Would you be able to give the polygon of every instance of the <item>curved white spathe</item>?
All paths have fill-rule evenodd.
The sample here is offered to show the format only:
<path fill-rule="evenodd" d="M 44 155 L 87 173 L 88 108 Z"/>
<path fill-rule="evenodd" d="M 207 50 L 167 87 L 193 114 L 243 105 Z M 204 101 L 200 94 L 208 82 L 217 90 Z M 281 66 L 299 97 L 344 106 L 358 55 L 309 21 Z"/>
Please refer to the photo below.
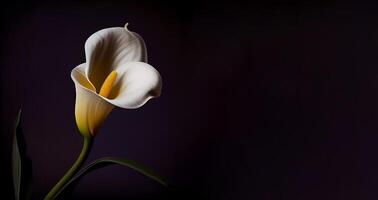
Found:
<path fill-rule="evenodd" d="M 129 31 L 126 26 L 124 27 L 116 27 L 103 29 L 91 35 L 85 42 L 85 48 L 86 62 L 88 63 L 88 67 L 86 70 L 86 74 L 89 79 L 96 88 L 98 92 L 103 82 L 109 73 L 125 63 L 135 61 L 147 62 L 147 52 L 145 44 L 142 38 L 136 33 Z"/>
<path fill-rule="evenodd" d="M 87 62 L 80 65 L 72 70 L 71 76 L 75 84 L 76 92 L 75 115 L 77 124 L 81 133 L 87 136 L 94 136 L 100 126 L 114 107 L 120 107 L 128 109 L 138 108 L 145 104 L 149 99 L 160 96 L 162 85 L 161 77 L 158 71 L 154 67 L 142 61 L 147 61 L 147 54 L 143 39 L 135 33 L 131 32 L 124 28 L 111 28 L 104 29 L 95 33 L 89 37 L 85 45 L 86 56 Z M 117 71 L 117 76 L 113 85 L 109 97 L 104 97 L 98 94 L 101 87 L 108 74 L 113 71 Z"/>
<path fill-rule="evenodd" d="M 162 85 L 161 77 L 158 71 L 150 65 L 146 63 L 140 62 L 130 62 L 122 65 L 118 67 L 117 71 L 118 75 L 113 89 L 109 97 L 110 98 L 105 98 L 108 102 L 118 107 L 130 109 L 138 108 L 144 105 L 149 99 L 160 96 Z"/>

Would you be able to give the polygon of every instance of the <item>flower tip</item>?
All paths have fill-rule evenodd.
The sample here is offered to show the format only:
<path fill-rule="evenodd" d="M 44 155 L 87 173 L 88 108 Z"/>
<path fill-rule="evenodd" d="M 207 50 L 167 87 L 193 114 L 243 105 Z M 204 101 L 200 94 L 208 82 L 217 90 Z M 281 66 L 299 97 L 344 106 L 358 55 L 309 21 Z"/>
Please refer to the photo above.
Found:
<path fill-rule="evenodd" d="M 127 22 L 124 26 L 124 27 L 128 32 L 128 28 L 127 28 L 129 23 Z"/>

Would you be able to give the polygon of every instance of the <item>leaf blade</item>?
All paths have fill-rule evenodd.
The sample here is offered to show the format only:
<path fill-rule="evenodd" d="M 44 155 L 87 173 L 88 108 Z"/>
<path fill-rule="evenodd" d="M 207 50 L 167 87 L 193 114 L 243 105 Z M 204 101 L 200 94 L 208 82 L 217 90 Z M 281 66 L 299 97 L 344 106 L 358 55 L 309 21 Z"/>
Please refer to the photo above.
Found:
<path fill-rule="evenodd" d="M 15 197 L 16 200 L 19 200 L 20 198 L 20 194 L 21 178 L 22 174 L 21 169 L 22 163 L 20 151 L 19 149 L 18 138 L 17 136 L 21 130 L 20 126 L 21 110 L 18 113 L 16 120 L 14 132 L 12 148 L 12 165 L 13 181 Z"/>
<path fill-rule="evenodd" d="M 31 160 L 27 157 L 26 152 L 26 144 L 22 129 L 21 122 L 22 113 L 20 108 L 17 116 L 15 126 L 13 139 L 12 150 L 12 168 L 13 180 L 15 200 L 19 200 L 30 199 L 32 191 L 32 165 Z"/>
<path fill-rule="evenodd" d="M 166 187 L 168 187 L 168 185 L 163 179 L 150 169 L 134 161 L 124 158 L 109 157 L 105 157 L 96 160 L 89 164 L 77 173 L 57 194 L 59 195 L 63 193 L 67 188 L 74 189 L 71 187 L 74 187 L 81 179 L 83 177 L 87 174 L 98 169 L 111 165 L 115 164 L 127 167 L 153 180 Z"/>

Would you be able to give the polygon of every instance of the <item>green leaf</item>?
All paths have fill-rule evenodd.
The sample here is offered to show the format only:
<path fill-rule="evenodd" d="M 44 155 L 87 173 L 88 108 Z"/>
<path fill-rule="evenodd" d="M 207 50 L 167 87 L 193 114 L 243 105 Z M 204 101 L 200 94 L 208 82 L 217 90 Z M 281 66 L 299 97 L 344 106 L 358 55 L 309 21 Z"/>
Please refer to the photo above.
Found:
<path fill-rule="evenodd" d="M 150 169 L 134 161 L 125 158 L 105 157 L 100 159 L 96 160 L 88 165 L 77 173 L 57 194 L 62 194 L 64 190 L 72 190 L 81 179 L 84 176 L 89 173 L 93 171 L 110 165 L 114 165 L 114 164 L 123 166 L 128 167 L 153 180 L 159 183 L 164 186 L 168 187 L 168 185 L 161 177 L 157 175 Z"/>
<path fill-rule="evenodd" d="M 12 155 L 12 165 L 13 179 L 15 198 L 17 200 L 31 199 L 32 177 L 32 168 L 31 161 L 26 155 L 26 144 L 21 125 L 21 109 L 18 114 L 16 119 L 16 123 L 14 133 Z"/>

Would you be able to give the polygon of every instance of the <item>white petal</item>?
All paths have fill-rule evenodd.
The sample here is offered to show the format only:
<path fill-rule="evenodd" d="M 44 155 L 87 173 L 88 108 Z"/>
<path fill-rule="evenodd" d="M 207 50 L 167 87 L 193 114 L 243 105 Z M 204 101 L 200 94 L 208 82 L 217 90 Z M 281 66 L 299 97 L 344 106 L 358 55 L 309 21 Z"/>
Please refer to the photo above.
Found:
<path fill-rule="evenodd" d="M 96 94 L 94 90 L 91 90 L 90 81 L 86 82 L 86 77 L 82 74 L 86 64 L 82 64 L 71 71 L 71 76 L 75 84 L 76 93 L 75 112 L 75 116 L 77 125 L 81 133 L 86 136 L 94 136 L 97 132 L 98 129 L 106 118 L 107 116 L 114 107 L 114 106 L 105 100 L 100 96 Z"/>
<path fill-rule="evenodd" d="M 88 38 L 85 44 L 86 63 L 88 63 L 88 67 L 86 71 L 86 75 L 98 91 L 108 74 L 112 71 L 117 69 L 121 65 L 127 62 L 138 61 L 147 62 L 147 53 L 144 41 L 138 34 L 129 31 L 123 27 L 117 27 L 113 28 L 109 28 L 101 30 L 95 33 Z"/>
<path fill-rule="evenodd" d="M 118 76 L 116 80 L 115 85 L 110 95 L 109 99 L 105 99 L 110 103 L 119 107 L 131 109 L 140 107 L 146 103 L 149 99 L 160 96 L 162 86 L 162 82 L 161 77 L 158 71 L 150 65 L 146 63 L 140 62 L 130 62 L 120 66 L 117 70 Z"/>
<path fill-rule="evenodd" d="M 75 83 L 75 85 L 78 84 L 85 88 L 86 88 L 89 90 L 95 91 L 95 87 L 93 85 L 88 79 L 85 74 L 85 71 L 87 67 L 86 63 L 83 63 L 72 70 L 71 75 L 72 78 Z"/>

